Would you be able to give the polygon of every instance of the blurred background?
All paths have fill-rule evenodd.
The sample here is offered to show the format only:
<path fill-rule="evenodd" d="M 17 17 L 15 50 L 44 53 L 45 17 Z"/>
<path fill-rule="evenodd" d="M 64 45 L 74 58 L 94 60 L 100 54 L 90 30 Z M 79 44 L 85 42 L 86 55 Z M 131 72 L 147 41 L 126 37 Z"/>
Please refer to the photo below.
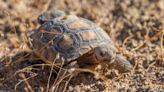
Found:
<path fill-rule="evenodd" d="M 164 91 L 164 47 L 164 43 L 163 39 L 164 35 L 164 0 L 0 0 L 0 92 L 31 92 L 30 89 L 35 92 L 45 92 L 47 85 L 48 73 L 49 75 L 48 68 L 42 69 L 40 67 L 38 71 L 29 70 L 25 75 L 15 74 L 18 71 L 28 66 L 34 64 L 32 60 L 19 59 L 25 54 L 17 55 L 18 54 L 27 51 L 28 53 L 29 49 L 26 44 L 28 41 L 28 36 L 34 29 L 38 28 L 39 25 L 37 21 L 37 17 L 42 13 L 50 9 L 58 9 L 62 10 L 68 14 L 74 14 L 88 19 L 93 21 L 104 29 L 110 36 L 122 54 L 128 58 L 134 66 L 134 70 L 131 72 L 124 75 L 114 72 L 116 71 L 109 70 L 100 72 L 107 76 L 110 81 L 111 82 L 107 83 L 95 79 L 93 75 L 89 74 L 82 74 L 77 77 L 73 78 L 68 85 L 67 90 L 71 92 L 97 92 L 101 91 L 112 92 L 123 92 L 127 91 L 132 92 L 136 91 L 141 92 L 160 92 Z M 28 80 L 29 84 L 19 81 L 29 78 Z M 27 62 L 16 62 L 18 61 L 29 61 Z M 37 74 L 34 77 L 33 74 Z M 52 79 L 55 79 L 55 75 Z"/>

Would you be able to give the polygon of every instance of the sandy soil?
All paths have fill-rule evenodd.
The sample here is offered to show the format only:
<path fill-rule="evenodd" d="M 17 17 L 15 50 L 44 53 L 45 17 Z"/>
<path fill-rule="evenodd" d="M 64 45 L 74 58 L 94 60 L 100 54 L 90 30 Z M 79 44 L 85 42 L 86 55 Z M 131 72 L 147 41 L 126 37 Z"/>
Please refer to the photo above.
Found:
<path fill-rule="evenodd" d="M 101 92 L 99 91 L 108 92 L 164 92 L 164 25 L 164 0 L 41 0 L 22 0 L 0 0 L 0 92 L 45 92 L 53 87 L 59 92 L 63 90 L 67 92 Z M 106 77 L 108 79 L 104 80 L 98 79 L 97 76 L 90 73 L 81 73 L 76 76 L 72 78 L 70 76 L 64 80 L 58 85 L 59 81 L 54 86 L 53 84 L 57 78 L 57 71 L 54 70 L 52 71 L 50 66 L 45 64 L 42 60 L 40 60 L 28 52 L 32 51 L 27 46 L 28 39 L 28 35 L 35 29 L 40 25 L 37 22 L 37 17 L 43 12 L 52 8 L 60 9 L 64 11 L 68 14 L 75 14 L 82 17 L 89 19 L 95 22 L 103 28 L 107 32 L 108 32 L 117 47 L 122 54 L 130 61 L 134 68 L 131 72 L 125 73 L 120 73 L 116 70 L 112 69 L 108 69 L 97 71 L 97 73 Z M 52 72 L 51 78 L 50 75 L 51 71 Z"/>

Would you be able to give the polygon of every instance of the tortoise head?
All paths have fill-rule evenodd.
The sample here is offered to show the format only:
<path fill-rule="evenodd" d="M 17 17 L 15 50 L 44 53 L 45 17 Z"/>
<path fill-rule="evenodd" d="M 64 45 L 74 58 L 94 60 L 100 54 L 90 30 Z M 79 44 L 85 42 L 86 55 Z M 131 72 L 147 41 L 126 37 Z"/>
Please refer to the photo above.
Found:
<path fill-rule="evenodd" d="M 111 61 L 111 59 L 115 57 L 116 53 L 114 52 L 116 52 L 115 48 L 112 48 L 109 43 L 109 45 L 108 45 L 105 44 L 101 45 L 95 48 L 95 52 L 97 59 L 99 59 L 101 61 Z"/>
<path fill-rule="evenodd" d="M 65 16 L 65 12 L 60 10 L 52 9 L 50 10 L 45 12 L 41 14 L 38 18 L 38 21 L 41 25 L 42 24 L 52 19 L 59 17 Z"/>

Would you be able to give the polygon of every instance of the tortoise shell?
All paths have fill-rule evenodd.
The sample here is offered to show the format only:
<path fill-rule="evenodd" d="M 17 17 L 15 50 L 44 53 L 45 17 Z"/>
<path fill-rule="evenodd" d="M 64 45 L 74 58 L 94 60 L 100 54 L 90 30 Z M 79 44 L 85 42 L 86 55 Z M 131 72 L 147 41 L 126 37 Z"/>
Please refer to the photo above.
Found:
<path fill-rule="evenodd" d="M 107 33 L 98 26 L 95 23 L 83 18 L 75 16 L 76 15 L 67 15 L 59 17 L 58 17 L 45 22 L 33 33 L 31 35 L 33 48 L 35 53 L 40 57 L 46 61 L 50 62 L 50 63 L 54 61 L 55 57 L 57 54 L 58 53 L 65 59 L 64 61 L 66 62 L 63 63 L 67 63 L 70 61 L 78 59 L 81 56 L 87 53 L 88 53 L 97 47 L 104 46 L 108 46 L 114 53 L 116 50 L 116 49 L 113 44 L 112 40 L 110 38 Z M 61 62 L 59 61 L 58 61 L 59 63 Z"/>

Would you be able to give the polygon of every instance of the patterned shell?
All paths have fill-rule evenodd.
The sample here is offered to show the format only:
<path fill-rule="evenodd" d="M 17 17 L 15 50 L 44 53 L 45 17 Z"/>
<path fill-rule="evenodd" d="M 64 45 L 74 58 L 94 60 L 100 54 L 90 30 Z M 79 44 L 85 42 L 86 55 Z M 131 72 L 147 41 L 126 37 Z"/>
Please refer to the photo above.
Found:
<path fill-rule="evenodd" d="M 58 52 L 63 58 L 64 58 L 66 63 L 70 61 L 78 59 L 81 56 L 89 52 L 95 48 L 101 46 L 101 45 L 110 46 L 110 47 L 114 52 L 116 49 L 113 44 L 113 43 L 105 31 L 103 30 L 94 23 L 86 19 L 82 18 L 72 15 L 67 15 L 69 16 L 64 16 L 55 18 L 46 22 L 42 24 L 40 28 L 39 28 L 32 34 L 31 35 L 33 48 L 35 53 L 39 56 L 46 61 L 51 62 L 49 63 L 53 62 Z"/>

